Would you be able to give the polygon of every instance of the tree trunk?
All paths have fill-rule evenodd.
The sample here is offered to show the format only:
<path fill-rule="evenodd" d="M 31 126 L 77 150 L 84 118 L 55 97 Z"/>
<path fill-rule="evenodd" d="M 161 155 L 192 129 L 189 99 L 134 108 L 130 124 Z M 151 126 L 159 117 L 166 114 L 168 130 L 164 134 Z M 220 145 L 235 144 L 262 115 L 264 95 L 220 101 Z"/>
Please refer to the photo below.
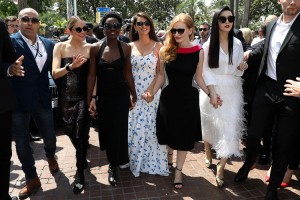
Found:
<path fill-rule="evenodd" d="M 28 7 L 27 0 L 18 0 L 18 9 L 19 11 L 23 9 Z"/>
<path fill-rule="evenodd" d="M 249 16 L 250 10 L 251 0 L 245 0 L 244 14 L 242 23 L 242 27 L 248 27 L 249 23 Z"/>
<path fill-rule="evenodd" d="M 238 22 L 239 20 L 238 10 L 239 6 L 239 0 L 234 0 L 234 9 L 235 23 L 235 28 L 239 28 Z"/>
<path fill-rule="evenodd" d="M 36 10 L 38 12 L 39 12 L 38 5 L 38 0 L 32 0 L 32 8 Z"/>
<path fill-rule="evenodd" d="M 234 9 L 234 0 L 230 0 L 230 7 L 233 11 Z"/>

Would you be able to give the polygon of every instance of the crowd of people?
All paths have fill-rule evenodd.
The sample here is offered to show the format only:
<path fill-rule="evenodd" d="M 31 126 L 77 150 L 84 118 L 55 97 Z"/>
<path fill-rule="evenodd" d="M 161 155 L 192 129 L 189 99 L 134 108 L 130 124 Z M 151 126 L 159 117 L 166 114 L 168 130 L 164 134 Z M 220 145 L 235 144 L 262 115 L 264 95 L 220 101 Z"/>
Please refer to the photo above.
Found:
<path fill-rule="evenodd" d="M 67 28 L 68 36 L 61 38 L 61 42 L 56 43 L 39 35 L 40 21 L 38 12 L 31 8 L 26 8 L 20 11 L 17 17 L 10 16 L 4 21 L 0 20 L 0 91 L 5 94 L 0 99 L 0 126 L 2 138 L 0 142 L 0 199 L 17 199 L 8 195 L 10 170 L 11 140 L 15 140 L 17 154 L 22 166 L 26 181 L 25 185 L 20 191 L 18 198 L 25 199 L 41 186 L 29 142 L 29 119 L 33 118 L 43 139 L 45 152 L 51 174 L 59 171 L 59 166 L 55 157 L 56 142 L 49 86 L 48 72 L 51 72 L 57 84 L 64 131 L 69 137 L 76 151 L 76 172 L 73 187 L 74 194 L 81 193 L 85 187 L 84 169 L 88 168 L 87 153 L 91 117 L 96 119 L 99 125 L 99 141 L 100 149 L 105 151 L 109 163 L 108 182 L 113 186 L 118 185 L 118 168 L 129 168 L 136 178 L 142 173 L 166 176 L 174 172 L 174 189 L 183 189 L 182 171 L 187 153 L 193 148 L 196 141 L 204 141 L 205 158 L 204 162 L 206 167 L 211 168 L 214 149 L 218 161 L 215 180 L 218 187 L 222 188 L 225 183 L 224 170 L 228 159 L 234 156 L 240 157 L 244 154 L 240 148 L 241 140 L 244 146 L 245 161 L 234 178 L 235 183 L 246 180 L 251 169 L 255 167 L 258 156 L 260 164 L 266 164 L 272 156 L 272 166 L 264 179 L 268 184 L 265 199 L 272 200 L 278 199 L 277 188 L 287 186 L 294 172 L 299 166 L 299 157 L 298 148 L 300 140 L 297 127 L 300 117 L 300 70 L 299 65 L 300 39 L 300 1 L 279 0 L 282 10 L 281 16 L 270 16 L 259 29 L 259 34 L 255 41 L 250 28 L 234 29 L 235 16 L 228 6 L 223 7 L 213 14 L 212 23 L 203 22 L 198 29 L 200 38 L 194 39 L 196 28 L 191 16 L 183 13 L 176 15 L 170 23 L 168 30 L 160 30 L 156 33 L 153 21 L 147 13 L 139 12 L 134 15 L 130 27 L 125 29 L 130 35 L 121 34 L 123 20 L 120 13 L 113 11 L 106 13 L 98 26 L 94 27 L 77 16 L 73 16 L 68 19 Z M 176 150 L 176 165 L 173 167 L 173 157 Z"/>

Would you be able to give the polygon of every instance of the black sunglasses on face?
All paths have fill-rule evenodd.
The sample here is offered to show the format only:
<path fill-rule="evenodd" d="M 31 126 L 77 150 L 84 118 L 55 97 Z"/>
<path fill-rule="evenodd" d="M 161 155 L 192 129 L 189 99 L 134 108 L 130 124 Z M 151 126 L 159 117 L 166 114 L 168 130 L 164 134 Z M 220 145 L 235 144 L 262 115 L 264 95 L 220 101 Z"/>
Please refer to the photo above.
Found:
<path fill-rule="evenodd" d="M 74 28 L 74 30 L 78 33 L 81 33 L 83 31 L 87 31 L 88 29 L 85 25 L 82 29 L 81 27 Z M 72 30 L 73 30 L 73 28 L 71 29 Z"/>
<path fill-rule="evenodd" d="M 146 21 L 142 22 L 140 21 L 135 23 L 137 24 L 135 25 L 140 26 L 144 26 L 142 25 L 146 26 L 150 26 L 150 22 Z"/>
<path fill-rule="evenodd" d="M 224 16 L 220 16 L 219 18 L 218 16 L 218 21 L 222 23 L 226 23 L 227 19 L 228 19 L 229 24 L 230 23 L 233 23 L 235 19 L 235 16 L 230 16 L 226 17 Z"/>
<path fill-rule="evenodd" d="M 176 32 L 180 35 L 182 35 L 185 31 L 185 29 L 175 29 L 173 28 L 170 30 L 172 34 L 176 34 Z"/>
<path fill-rule="evenodd" d="M 21 22 L 26 23 L 28 23 L 30 20 L 32 24 L 38 24 L 40 20 L 38 18 L 34 17 L 30 18 L 28 16 L 25 16 L 21 17 Z"/>
<path fill-rule="evenodd" d="M 122 25 L 121 23 L 109 24 L 111 23 L 105 23 L 104 26 L 104 28 L 110 30 L 114 29 L 118 30 L 121 29 Z"/>
<path fill-rule="evenodd" d="M 199 31 L 207 31 L 209 29 L 205 28 L 199 28 Z"/>

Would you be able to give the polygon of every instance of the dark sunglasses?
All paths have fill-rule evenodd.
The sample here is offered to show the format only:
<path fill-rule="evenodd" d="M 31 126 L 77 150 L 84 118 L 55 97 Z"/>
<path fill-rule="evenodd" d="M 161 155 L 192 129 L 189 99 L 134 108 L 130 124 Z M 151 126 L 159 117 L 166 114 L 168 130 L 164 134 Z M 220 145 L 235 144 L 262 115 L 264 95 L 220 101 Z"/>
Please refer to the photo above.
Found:
<path fill-rule="evenodd" d="M 111 23 L 105 23 L 104 26 L 104 28 L 109 30 L 116 29 L 118 30 L 121 29 L 122 25 L 121 23 L 109 24 Z"/>
<path fill-rule="evenodd" d="M 142 25 L 146 26 L 150 26 L 150 22 L 147 21 L 143 22 L 140 21 L 135 23 L 137 24 L 135 25 L 140 26 L 144 26 Z"/>
<path fill-rule="evenodd" d="M 180 35 L 182 35 L 185 31 L 185 29 L 174 29 L 174 28 L 170 30 L 172 34 L 176 34 L 176 32 Z"/>
<path fill-rule="evenodd" d="M 229 24 L 230 23 L 233 23 L 235 19 L 235 16 L 230 16 L 226 17 L 224 16 L 220 16 L 219 18 L 218 16 L 218 21 L 222 23 L 226 23 L 227 19 L 228 19 Z"/>
<path fill-rule="evenodd" d="M 74 30 L 78 33 L 81 33 L 83 30 L 84 32 L 88 30 L 88 29 L 85 25 L 82 29 L 81 27 L 74 28 Z M 73 30 L 73 28 L 71 29 L 72 30 Z"/>
<path fill-rule="evenodd" d="M 207 31 L 209 29 L 205 28 L 199 28 L 199 31 Z"/>
<path fill-rule="evenodd" d="M 29 23 L 27 22 L 31 21 L 31 23 L 36 24 L 38 24 L 40 21 L 38 18 L 34 17 L 31 18 L 27 16 L 23 16 L 22 18 L 21 16 L 21 22 L 25 23 Z"/>

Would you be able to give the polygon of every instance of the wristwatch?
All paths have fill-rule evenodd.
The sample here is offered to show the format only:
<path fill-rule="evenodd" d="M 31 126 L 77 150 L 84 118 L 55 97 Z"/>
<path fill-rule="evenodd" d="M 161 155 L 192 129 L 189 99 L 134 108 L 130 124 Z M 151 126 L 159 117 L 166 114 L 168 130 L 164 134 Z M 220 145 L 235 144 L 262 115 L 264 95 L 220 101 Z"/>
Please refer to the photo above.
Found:
<path fill-rule="evenodd" d="M 69 66 L 72 64 L 68 63 L 65 65 L 65 68 L 68 72 L 72 70 L 73 69 Z"/>

